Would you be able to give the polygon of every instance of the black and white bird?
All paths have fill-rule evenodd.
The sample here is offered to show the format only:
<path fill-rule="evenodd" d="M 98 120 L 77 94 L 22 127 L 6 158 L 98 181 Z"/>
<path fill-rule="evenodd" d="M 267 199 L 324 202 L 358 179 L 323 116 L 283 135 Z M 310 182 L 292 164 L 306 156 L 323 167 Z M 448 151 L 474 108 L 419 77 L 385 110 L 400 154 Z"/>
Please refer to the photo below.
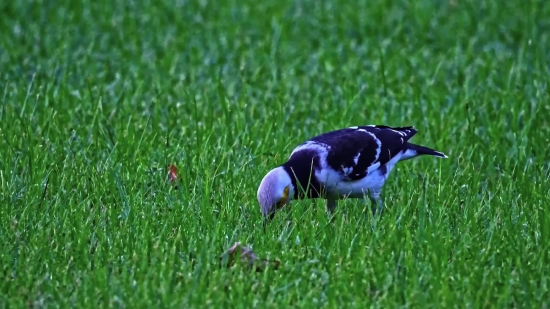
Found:
<path fill-rule="evenodd" d="M 367 125 L 345 128 L 325 133 L 312 138 L 296 147 L 292 152 L 287 162 L 269 171 L 261 181 L 257 194 L 257 198 L 263 215 L 270 220 L 274 218 L 274 213 L 294 199 L 321 198 L 326 200 L 326 211 L 332 213 L 336 208 L 338 200 L 344 198 L 362 198 L 366 196 L 373 202 L 373 213 L 380 212 L 382 208 L 381 191 L 390 173 L 397 162 L 424 155 L 448 158 L 444 153 L 422 146 L 407 142 L 418 132 L 413 126 L 395 127 L 380 125 Z"/>

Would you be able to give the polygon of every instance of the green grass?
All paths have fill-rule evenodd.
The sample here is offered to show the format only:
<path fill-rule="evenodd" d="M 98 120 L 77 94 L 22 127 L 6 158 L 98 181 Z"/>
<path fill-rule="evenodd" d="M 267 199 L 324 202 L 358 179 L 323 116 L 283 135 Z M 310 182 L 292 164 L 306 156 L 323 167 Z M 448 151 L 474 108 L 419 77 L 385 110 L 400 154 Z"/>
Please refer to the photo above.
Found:
<path fill-rule="evenodd" d="M 546 1 L 401 0 L 202 1 L 42 1 L 1 1 L 0 36 L 0 303 L 3 308 L 169 308 L 273 308 L 278 307 L 319 308 L 546 308 L 549 304 L 549 174 L 550 99 L 549 92 L 550 3 Z M 369 205 L 356 200 L 340 201 L 336 219 L 330 225 L 322 201 L 300 201 L 280 213 L 264 233 L 255 193 L 263 175 L 286 159 L 294 146 L 318 133 L 347 126 L 371 124 L 414 125 L 420 130 L 412 141 L 446 152 L 450 159 L 421 158 L 399 164 L 384 189 L 385 211 L 375 230 L 370 229 Z M 257 273 L 219 268 L 219 255 L 236 241 L 252 246 L 258 256 L 282 261 L 280 269 Z M 182 181 L 181 190 L 172 190 L 166 178 L 166 164 L 176 164 Z"/>

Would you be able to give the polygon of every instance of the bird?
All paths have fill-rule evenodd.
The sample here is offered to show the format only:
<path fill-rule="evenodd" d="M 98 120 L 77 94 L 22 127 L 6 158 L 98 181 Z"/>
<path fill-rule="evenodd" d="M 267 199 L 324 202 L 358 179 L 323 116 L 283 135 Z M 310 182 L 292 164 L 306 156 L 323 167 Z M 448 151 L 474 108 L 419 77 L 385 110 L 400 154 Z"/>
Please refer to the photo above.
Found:
<path fill-rule="evenodd" d="M 257 198 L 263 217 L 269 221 L 273 220 L 275 213 L 293 200 L 314 199 L 320 198 L 326 200 L 326 213 L 333 214 L 337 206 L 339 200 L 346 198 L 367 198 L 371 200 L 373 216 L 381 213 L 383 206 L 381 195 L 382 189 L 396 163 L 425 155 L 443 158 L 449 158 L 444 153 L 427 147 L 408 142 L 419 131 L 413 126 L 390 127 L 390 125 L 370 125 L 354 126 L 335 130 L 318 135 L 300 144 L 293 149 L 287 161 L 270 170 L 262 179 L 257 191 Z"/>

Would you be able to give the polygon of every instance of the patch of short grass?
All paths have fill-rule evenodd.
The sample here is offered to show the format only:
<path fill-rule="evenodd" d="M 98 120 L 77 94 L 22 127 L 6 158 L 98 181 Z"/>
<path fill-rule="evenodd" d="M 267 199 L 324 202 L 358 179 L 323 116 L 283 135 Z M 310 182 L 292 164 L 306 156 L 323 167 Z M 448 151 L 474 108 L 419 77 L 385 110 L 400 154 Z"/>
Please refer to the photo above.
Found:
<path fill-rule="evenodd" d="M 548 303 L 548 198 L 549 152 L 548 38 L 550 5 L 543 1 L 333 1 L 221 1 L 57 2 L 17 0 L 0 4 L 0 173 L 1 303 L 3 307 L 184 307 L 372 307 L 461 308 L 546 307 Z M 321 132 L 358 124 L 415 125 L 419 130 L 413 141 L 446 152 L 450 159 L 421 158 L 399 164 L 384 191 L 385 211 L 375 230 L 370 229 L 369 205 L 358 201 L 342 201 L 331 224 L 321 201 L 301 201 L 280 212 L 264 232 L 255 193 L 263 174 L 286 159 L 295 145 Z M 258 256 L 282 261 L 281 268 L 257 273 L 219 268 L 218 256 L 236 241 L 252 246 Z M 166 165 L 176 164 L 182 184 L 174 191 L 166 179 Z"/>

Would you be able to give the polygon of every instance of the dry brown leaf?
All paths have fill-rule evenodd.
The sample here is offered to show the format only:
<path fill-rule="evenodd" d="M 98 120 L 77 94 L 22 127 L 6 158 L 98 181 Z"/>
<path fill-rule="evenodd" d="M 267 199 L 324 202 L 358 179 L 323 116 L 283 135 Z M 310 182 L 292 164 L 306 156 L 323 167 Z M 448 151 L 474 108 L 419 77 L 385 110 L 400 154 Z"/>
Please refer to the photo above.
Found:
<path fill-rule="evenodd" d="M 169 165 L 168 168 L 168 174 L 170 182 L 173 182 L 174 184 L 174 189 L 178 190 L 177 189 L 177 179 L 178 181 L 177 172 L 177 167 L 174 165 Z"/>
<path fill-rule="evenodd" d="M 233 246 L 228 249 L 222 254 L 220 258 L 220 262 L 224 263 L 224 259 L 226 259 L 226 267 L 230 267 L 234 265 L 240 255 L 240 262 L 251 268 L 255 268 L 255 272 L 262 272 L 265 267 L 272 266 L 277 270 L 279 266 L 281 261 L 275 260 L 259 259 L 250 248 L 244 246 L 239 242 L 235 242 Z"/>

